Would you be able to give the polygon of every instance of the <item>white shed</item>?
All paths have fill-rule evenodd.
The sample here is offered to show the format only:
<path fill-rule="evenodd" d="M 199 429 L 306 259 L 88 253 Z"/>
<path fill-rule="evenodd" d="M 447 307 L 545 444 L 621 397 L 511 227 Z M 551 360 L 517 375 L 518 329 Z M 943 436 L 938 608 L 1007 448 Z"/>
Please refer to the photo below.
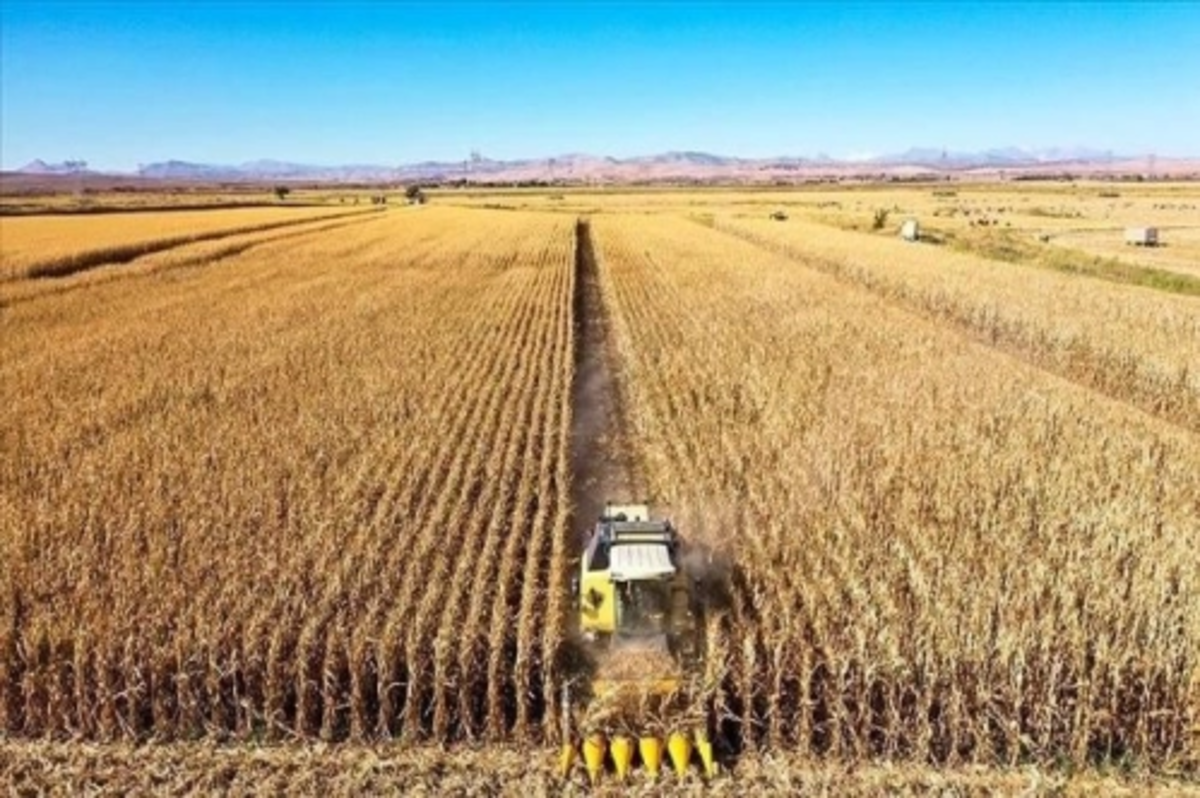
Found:
<path fill-rule="evenodd" d="M 1158 242 L 1158 231 L 1156 227 L 1131 227 L 1126 229 L 1125 234 L 1125 243 L 1140 246 L 1157 246 Z"/>
<path fill-rule="evenodd" d="M 904 222 L 901 229 L 900 234 L 903 239 L 907 241 L 918 241 L 920 237 L 919 224 L 915 219 L 909 219 Z"/>

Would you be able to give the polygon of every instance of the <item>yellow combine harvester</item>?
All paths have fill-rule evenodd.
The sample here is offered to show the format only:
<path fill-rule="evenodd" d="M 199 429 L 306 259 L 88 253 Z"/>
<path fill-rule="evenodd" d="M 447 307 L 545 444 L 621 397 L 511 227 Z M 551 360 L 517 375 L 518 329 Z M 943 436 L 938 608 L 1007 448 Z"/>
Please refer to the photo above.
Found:
<path fill-rule="evenodd" d="M 578 701 L 582 713 L 580 749 L 584 766 L 593 782 L 610 766 L 621 779 L 630 771 L 636 756 L 652 777 L 659 774 L 665 754 L 680 777 L 686 774 L 695 753 L 706 776 L 715 774 L 716 767 L 704 717 L 698 719 L 689 697 L 689 680 L 700 661 L 702 598 L 695 579 L 683 568 L 679 535 L 669 521 L 651 519 L 647 505 L 608 505 L 589 537 L 572 588 L 577 601 L 579 630 L 589 654 L 589 674 L 583 689 L 573 696 L 569 686 L 563 689 L 564 744 L 560 764 L 563 775 L 568 775 L 577 760 L 572 705 Z M 692 727 L 670 729 L 675 723 Z"/>

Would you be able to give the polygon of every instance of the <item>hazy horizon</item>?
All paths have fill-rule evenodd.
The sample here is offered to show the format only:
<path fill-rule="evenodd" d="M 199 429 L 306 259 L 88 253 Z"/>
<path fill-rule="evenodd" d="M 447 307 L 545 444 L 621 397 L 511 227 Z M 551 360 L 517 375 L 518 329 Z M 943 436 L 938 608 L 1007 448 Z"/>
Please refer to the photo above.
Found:
<path fill-rule="evenodd" d="M 473 150 L 501 161 L 579 153 L 622 158 L 672 151 L 698 151 L 749 158 L 788 156 L 862 158 L 899 152 L 918 146 L 970 152 L 1000 147 L 1083 147 L 1125 155 L 1195 156 L 1200 119 L 1200 4 L 862 5 L 329 5 L 7 2 L 0 11 L 0 167 L 14 170 L 33 160 L 85 159 L 93 169 L 128 171 L 143 163 L 175 159 L 232 165 L 264 158 L 310 164 L 397 164 L 430 160 L 461 161 Z"/>

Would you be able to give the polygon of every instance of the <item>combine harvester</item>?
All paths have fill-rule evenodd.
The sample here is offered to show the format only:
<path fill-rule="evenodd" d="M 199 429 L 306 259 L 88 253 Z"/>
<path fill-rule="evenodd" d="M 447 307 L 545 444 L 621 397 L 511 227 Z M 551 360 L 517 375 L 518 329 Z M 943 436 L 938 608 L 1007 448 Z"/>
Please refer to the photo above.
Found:
<path fill-rule="evenodd" d="M 694 685 L 703 657 L 701 650 L 704 591 L 699 580 L 683 568 L 682 542 L 670 521 L 650 519 L 647 505 L 607 505 L 589 538 L 571 587 L 577 604 L 579 629 L 588 654 L 589 674 L 577 680 L 578 688 L 564 686 L 562 695 L 564 727 L 559 769 L 565 778 L 580 760 L 593 784 L 609 769 L 624 780 L 637 758 L 652 779 L 660 774 L 665 758 L 680 777 L 687 775 L 695 758 L 706 777 L 717 773 L 706 710 L 697 707 Z"/>

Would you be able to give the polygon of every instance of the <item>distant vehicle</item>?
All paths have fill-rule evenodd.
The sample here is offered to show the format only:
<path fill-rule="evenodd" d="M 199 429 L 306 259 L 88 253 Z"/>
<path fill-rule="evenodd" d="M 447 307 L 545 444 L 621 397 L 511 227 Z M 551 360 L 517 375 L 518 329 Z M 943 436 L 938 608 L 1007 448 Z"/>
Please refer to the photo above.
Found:
<path fill-rule="evenodd" d="M 1125 230 L 1125 242 L 1132 245 L 1153 247 L 1159 245 L 1158 235 L 1158 231 L 1156 227 L 1132 227 Z"/>
<path fill-rule="evenodd" d="M 900 232 L 900 236 L 907 241 L 918 241 L 920 237 L 919 223 L 914 219 L 908 219 L 903 225 Z"/>

